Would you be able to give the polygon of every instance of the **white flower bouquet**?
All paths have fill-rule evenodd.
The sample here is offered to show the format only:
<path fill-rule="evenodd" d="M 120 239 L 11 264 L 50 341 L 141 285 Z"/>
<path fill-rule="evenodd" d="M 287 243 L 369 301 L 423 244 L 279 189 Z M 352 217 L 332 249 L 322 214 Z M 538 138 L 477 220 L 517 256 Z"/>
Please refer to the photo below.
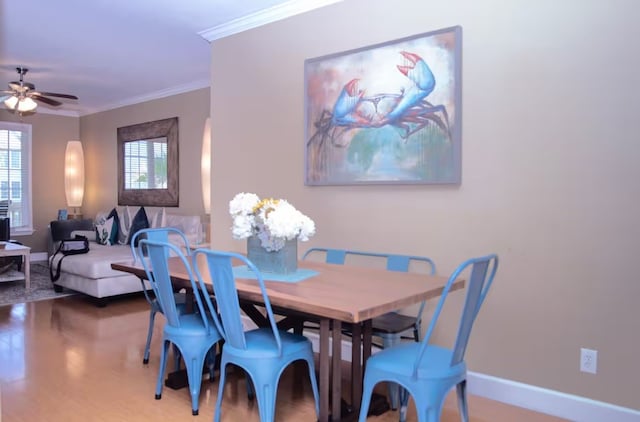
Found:
<path fill-rule="evenodd" d="M 301 241 L 308 241 L 315 233 L 315 224 L 310 218 L 303 214 L 285 200 L 269 198 L 261 200 L 256 194 L 243 192 L 237 194 L 229 204 L 229 211 L 233 220 L 232 233 L 234 239 L 245 239 L 255 235 L 260 239 L 262 247 L 268 251 L 277 251 L 283 248 L 287 240 L 297 239 Z"/>

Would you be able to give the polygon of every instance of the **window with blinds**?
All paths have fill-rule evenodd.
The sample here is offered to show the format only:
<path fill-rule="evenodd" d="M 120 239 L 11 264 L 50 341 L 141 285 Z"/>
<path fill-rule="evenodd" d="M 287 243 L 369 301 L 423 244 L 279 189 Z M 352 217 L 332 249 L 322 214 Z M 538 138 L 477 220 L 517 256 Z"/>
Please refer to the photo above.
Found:
<path fill-rule="evenodd" d="M 10 218 L 11 234 L 28 234 L 33 231 L 32 218 L 31 183 L 31 125 L 11 122 L 0 122 L 0 205 L 0 214 L 5 214 Z"/>
<path fill-rule="evenodd" d="M 154 139 L 126 142 L 124 148 L 124 164 L 125 162 L 124 175 L 125 189 L 167 189 L 167 137 Z"/>

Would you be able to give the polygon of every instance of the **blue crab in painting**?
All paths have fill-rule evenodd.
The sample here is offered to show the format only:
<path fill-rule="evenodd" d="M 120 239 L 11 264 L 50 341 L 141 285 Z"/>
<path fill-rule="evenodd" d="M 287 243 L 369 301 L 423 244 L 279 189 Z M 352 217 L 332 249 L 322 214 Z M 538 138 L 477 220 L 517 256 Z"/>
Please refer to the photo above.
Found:
<path fill-rule="evenodd" d="M 444 105 L 434 105 L 426 99 L 433 91 L 436 85 L 435 77 L 427 63 L 417 54 L 405 51 L 400 51 L 405 63 L 397 65 L 397 69 L 411 82 L 407 87 L 400 88 L 400 93 L 383 93 L 367 96 L 364 90 L 359 89 L 359 79 L 352 79 L 344 85 L 331 111 L 325 109 L 314 123 L 315 131 L 308 141 L 306 146 L 316 159 L 316 164 L 321 167 L 316 170 L 320 170 L 326 165 L 323 150 L 328 140 L 334 147 L 344 147 L 348 145 L 340 140 L 346 132 L 359 129 L 376 129 L 388 126 L 396 128 L 400 137 L 406 142 L 415 133 L 431 124 L 436 125 L 443 133 L 447 141 L 452 141 L 447 110 Z"/>

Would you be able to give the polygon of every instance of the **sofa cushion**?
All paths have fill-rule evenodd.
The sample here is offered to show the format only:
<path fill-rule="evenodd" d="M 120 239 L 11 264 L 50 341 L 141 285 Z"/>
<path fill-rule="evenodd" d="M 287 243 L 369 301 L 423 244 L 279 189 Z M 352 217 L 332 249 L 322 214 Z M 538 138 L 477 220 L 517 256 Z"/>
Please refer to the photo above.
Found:
<path fill-rule="evenodd" d="M 196 234 L 198 230 L 200 223 L 200 216 L 190 216 L 178 215 L 166 214 L 166 227 L 172 227 L 180 230 L 187 235 L 192 234 Z"/>
<path fill-rule="evenodd" d="M 124 276 L 128 274 L 111 269 L 111 263 L 119 261 L 131 261 L 132 257 L 130 247 L 125 245 L 106 246 L 95 243 L 91 243 L 89 253 L 83 254 L 65 256 L 61 266 L 61 271 L 85 277 L 89 279 L 95 279 Z M 52 264 L 57 266 L 57 262 L 63 255 L 57 254 Z"/>

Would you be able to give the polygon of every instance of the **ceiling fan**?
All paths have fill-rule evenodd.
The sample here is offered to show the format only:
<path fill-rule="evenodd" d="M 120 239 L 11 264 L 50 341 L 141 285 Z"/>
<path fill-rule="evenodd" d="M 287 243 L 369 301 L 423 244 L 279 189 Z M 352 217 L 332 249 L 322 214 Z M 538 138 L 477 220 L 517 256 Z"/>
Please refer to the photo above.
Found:
<path fill-rule="evenodd" d="M 5 106 L 10 110 L 20 114 L 32 112 L 38 107 L 36 101 L 52 106 L 61 106 L 62 102 L 47 97 L 54 97 L 77 100 L 79 98 L 74 95 L 37 91 L 34 84 L 27 82 L 23 80 L 24 75 L 29 71 L 24 67 L 17 67 L 16 70 L 19 75 L 19 81 L 13 81 L 8 84 L 9 90 L 0 91 L 0 95 L 5 94 L 10 94 L 5 96 L 0 96 L 0 101 L 4 101 Z"/>

